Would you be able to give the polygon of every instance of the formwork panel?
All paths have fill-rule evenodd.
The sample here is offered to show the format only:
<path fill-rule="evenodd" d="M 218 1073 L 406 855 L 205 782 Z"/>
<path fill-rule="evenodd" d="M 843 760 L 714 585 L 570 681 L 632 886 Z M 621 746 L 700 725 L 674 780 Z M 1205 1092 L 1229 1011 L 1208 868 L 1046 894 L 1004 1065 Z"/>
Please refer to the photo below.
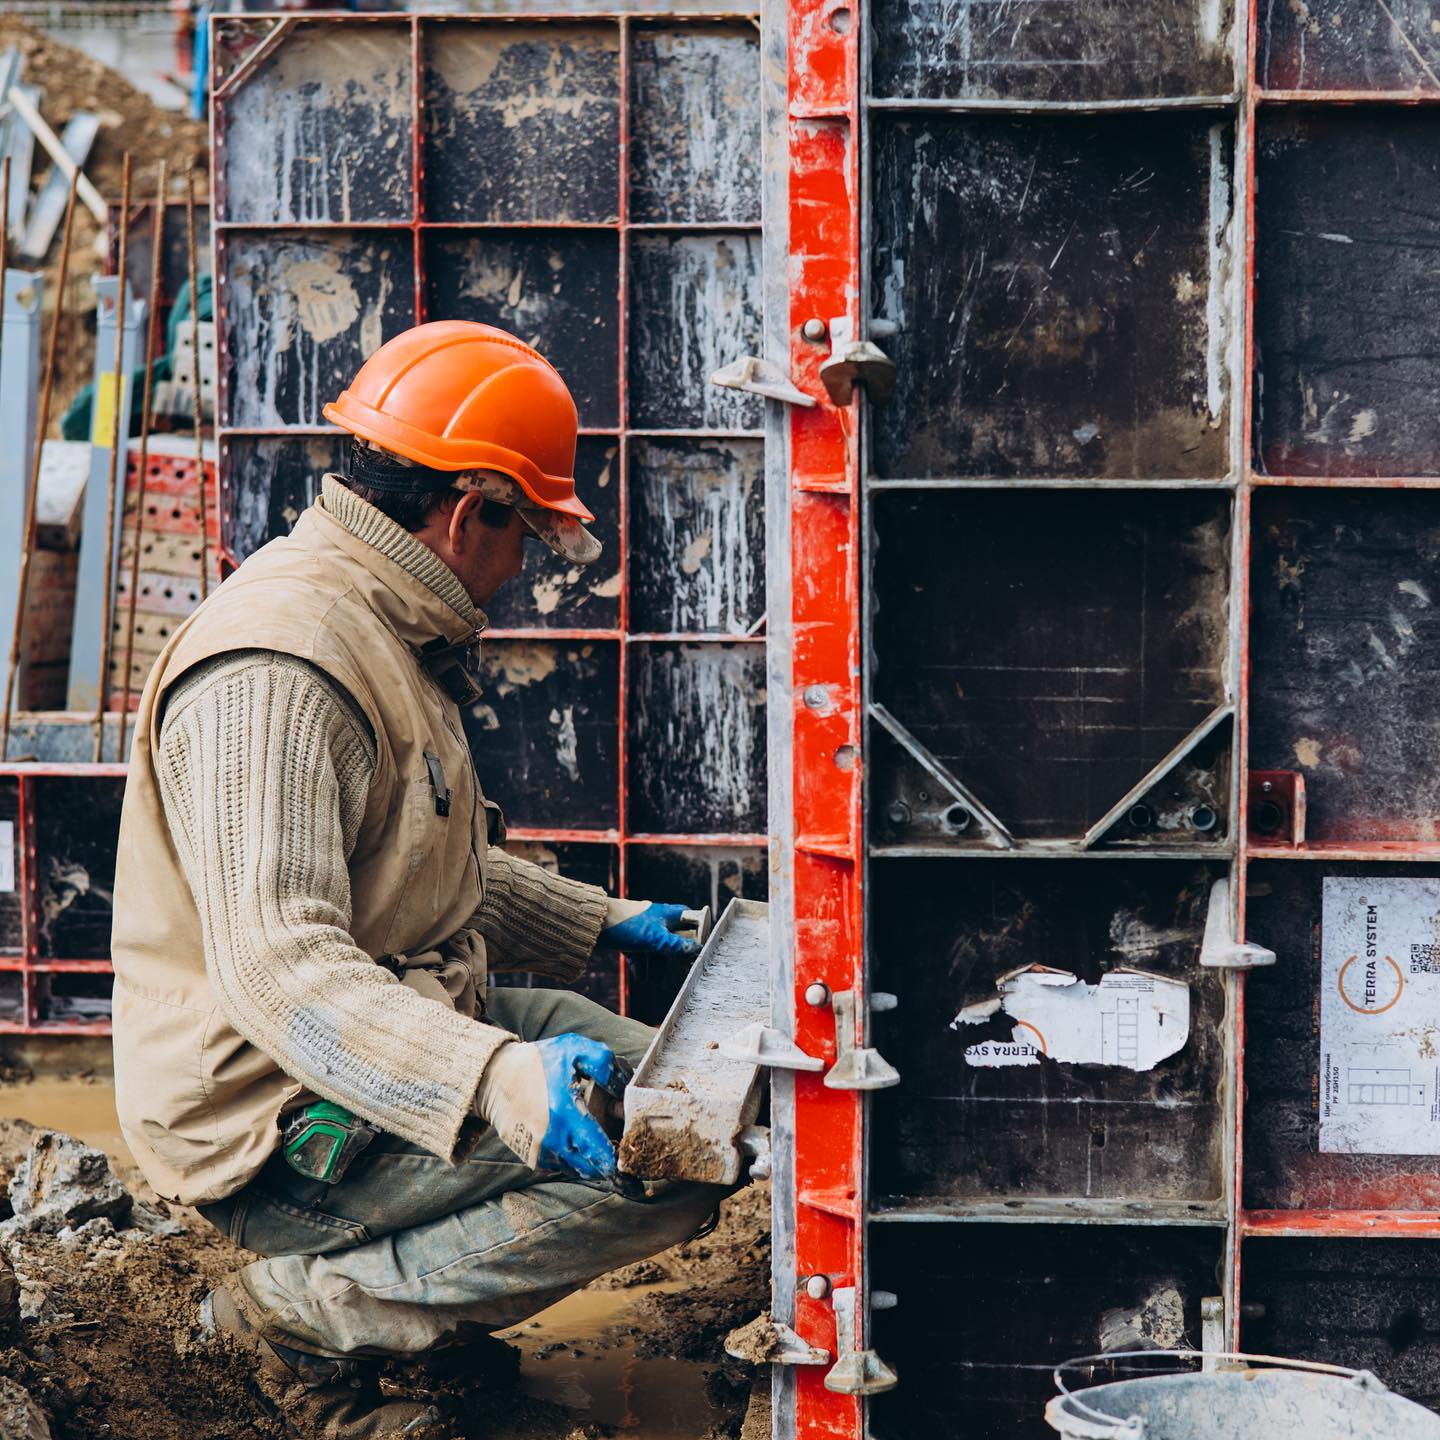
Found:
<path fill-rule="evenodd" d="M 586 526 L 604 546 L 601 556 L 588 567 L 577 566 L 553 552 L 537 539 L 526 536 L 524 571 L 485 606 L 492 628 L 569 628 L 612 629 L 618 627 L 622 560 L 619 543 L 619 441 L 610 437 L 582 436 L 578 442 L 575 466 L 576 488 L 597 518 Z"/>
<path fill-rule="evenodd" d="M 902 1378 L 897 1388 L 870 1401 L 875 1433 L 954 1440 L 1054 1440 L 1042 1416 L 1046 1402 L 1055 1392 L 1050 1370 L 1061 1361 L 1106 1350 L 1201 1345 L 1200 1301 L 1220 1293 L 1221 1242 L 1218 1234 L 1201 1230 L 1156 1231 L 1138 1228 L 975 1225 L 955 1228 L 897 1225 L 872 1230 L 870 1268 L 875 1284 L 897 1294 L 898 1305 L 872 1318 L 872 1345 L 893 1361 Z"/>
<path fill-rule="evenodd" d="M 429 320 L 468 320 L 500 326 L 541 349 L 567 379 L 584 427 L 610 427 L 619 424 L 619 238 L 609 231 L 527 229 L 522 231 L 430 232 L 425 237 L 426 315 Z"/>
<path fill-rule="evenodd" d="M 221 540 L 224 551 L 236 563 L 241 563 L 270 539 L 288 533 L 319 493 L 324 473 L 343 469 L 349 446 L 349 436 L 307 435 L 291 437 L 232 436 L 223 442 L 221 458 L 226 487 L 220 508 Z"/>
<path fill-rule="evenodd" d="M 1262 113 L 1257 145 L 1256 332 L 1257 464 L 1278 475 L 1409 476 L 1440 474 L 1440 412 L 1433 402 L 1433 378 L 1440 355 L 1440 283 L 1432 260 L 1440 238 L 1440 121 L 1427 107 L 1338 112 L 1304 109 Z"/>
<path fill-rule="evenodd" d="M 1020 1201 L 1059 1198 L 1212 1205 L 1221 1201 L 1226 1011 L 1223 976 L 1197 966 L 1210 889 L 1224 869 L 1207 863 L 1113 862 L 1098 868 L 1057 861 L 878 860 L 872 863 L 871 970 L 873 988 L 897 995 L 897 1009 L 874 1017 L 875 1043 L 887 1057 L 901 1057 L 901 1085 L 877 1095 L 871 1171 L 875 1205 L 885 1209 L 986 1199 Z M 1139 1043 L 1173 1052 L 1156 1061 L 1144 1052 L 1128 1059 L 1108 1017 L 1087 1038 L 1077 1017 L 1074 1038 L 1028 1020 L 1018 996 L 986 1018 L 976 1012 L 997 1000 L 997 982 L 1030 966 L 1045 966 L 1094 987 L 1106 976 L 1165 977 L 1187 988 L 1183 1003 L 1171 995 L 1158 1031 Z M 1084 1062 L 1049 1057 L 1089 1043 L 1096 1052 Z"/>
<path fill-rule="evenodd" d="M 1440 34 L 1433 23 L 1440 17 L 1432 0 L 1390 0 L 1374 5 L 1347 0 L 1317 0 L 1317 4 L 1269 4 L 1259 8 L 1257 75 L 1260 85 L 1272 90 L 1433 91 L 1440 87 L 1435 70 L 1440 66 Z"/>
<path fill-rule="evenodd" d="M 1212 477 L 1228 472 L 1230 301 L 1233 282 L 1230 125 L 1207 116 L 1160 113 L 1139 124 L 1124 116 L 1010 118 L 994 116 L 877 117 L 874 123 L 872 292 L 875 314 L 899 327 L 889 345 L 897 367 L 895 394 L 874 408 L 873 467 L 877 476 Z"/>
<path fill-rule="evenodd" d="M 987 491 L 878 493 L 873 505 L 873 695 L 923 747 L 1021 837 L 1077 836 L 1098 820 L 1223 702 L 1230 537 L 1229 498 L 1214 492 L 1054 492 L 1040 505 L 1029 492 Z M 884 797 L 908 782 L 892 768 L 912 763 L 895 747 L 882 745 L 876 751 L 872 793 Z M 871 807 L 871 834 L 884 841 L 908 838 L 885 810 Z M 1191 839 L 1222 837 L 1229 823 L 1221 807 L 1212 826 Z M 1228 763 L 1220 748 L 1209 763 Z"/>
<path fill-rule="evenodd" d="M 1069 0 L 1033 0 L 1020 8 L 987 0 L 963 0 L 943 5 L 924 0 L 879 0 L 870 12 L 873 29 L 872 89 L 886 97 L 991 99 L 1008 101 L 1089 101 L 1224 94 L 1234 89 L 1235 7 L 1229 0 L 1166 0 L 1142 6 L 1111 0 L 1077 6 Z"/>
<path fill-rule="evenodd" d="M 765 653 L 763 645 L 642 643 L 629 647 L 628 746 L 629 768 L 627 826 L 634 833 L 758 833 L 764 831 L 767 771 L 765 737 Z"/>
<path fill-rule="evenodd" d="M 1440 804 L 1440 718 L 1433 703 L 1440 674 L 1440 620 L 1433 604 L 1440 582 L 1440 495 L 1424 490 L 1290 490 L 1261 492 L 1254 501 L 1250 646 L 1252 671 L 1250 765 L 1255 770 L 1297 770 L 1305 776 L 1308 840 L 1434 840 Z"/>
<path fill-rule="evenodd" d="M 107 1022 L 111 1016 L 114 978 L 112 973 L 54 972 L 37 974 L 33 981 L 37 1023 L 41 1025 L 68 1024 L 92 1025 Z"/>
<path fill-rule="evenodd" d="M 733 898 L 768 900 L 769 878 L 765 849 L 753 846 L 727 846 L 638 844 L 630 847 L 627 862 L 627 893 L 661 903 L 681 903 L 690 907 L 709 906 L 717 918 Z M 627 957 L 629 1013 L 646 1023 L 657 1025 L 663 1020 L 689 969 L 667 957 Z"/>
<path fill-rule="evenodd" d="M 480 25 L 426 22 L 421 29 L 425 61 L 425 212 L 427 220 L 461 222 L 609 222 L 619 216 L 620 94 L 620 35 L 614 23 Z"/>
<path fill-rule="evenodd" d="M 1278 965 L 1253 972 L 1247 979 L 1243 1201 L 1247 1208 L 1261 1210 L 1440 1210 L 1440 1170 L 1433 1156 L 1321 1152 L 1318 1101 L 1322 1065 L 1321 1006 L 1323 883 L 1328 876 L 1440 878 L 1440 866 L 1427 864 L 1383 865 L 1269 861 L 1251 863 L 1247 893 L 1247 935 L 1277 952 Z M 1429 1085 L 1429 1073 L 1416 1078 Z"/>
<path fill-rule="evenodd" d="M 612 829 L 618 822 L 618 773 L 619 651 L 615 641 L 490 640 L 483 647 L 480 669 L 481 698 L 463 712 L 466 732 L 487 797 L 500 804 L 512 826 Z"/>
<path fill-rule="evenodd" d="M 23 842 L 19 782 L 12 777 L 0 776 L 0 879 L 5 883 L 0 883 L 0 955 L 11 957 L 24 955 L 24 916 L 22 892 L 22 867 L 21 850 Z"/>
<path fill-rule="evenodd" d="M 746 634 L 760 621 L 765 609 L 763 558 L 766 532 L 763 499 L 763 440 L 632 440 L 629 475 L 629 597 L 631 626 L 639 632 L 688 632 Z"/>
<path fill-rule="evenodd" d="M 1241 1345 L 1247 1351 L 1329 1363 L 1371 1372 L 1386 1386 L 1432 1409 L 1440 1409 L 1440 1242 L 1410 1239 L 1323 1239 L 1267 1238 L 1246 1241 L 1242 1258 L 1243 1296 Z"/>
<path fill-rule="evenodd" d="M 222 390 L 225 427 L 323 426 L 323 406 L 339 396 L 367 357 L 386 340 L 416 323 L 413 248 L 409 233 L 337 230 L 304 234 L 243 231 L 228 233 L 220 257 L 220 282 L 226 291 L 225 360 L 231 372 Z"/>
<path fill-rule="evenodd" d="M 619 847 L 600 844 L 506 840 L 505 849 L 509 854 L 538 865 L 549 872 L 599 887 L 611 894 L 619 890 Z M 548 976 L 521 971 L 497 970 L 495 965 L 504 961 L 492 947 L 490 979 L 493 985 L 503 987 L 569 989 L 585 995 L 615 1012 L 621 1011 L 620 957 L 611 951 L 597 950 L 579 979 L 569 985 Z"/>
<path fill-rule="evenodd" d="M 670 235 L 638 232 L 631 239 L 628 355 L 629 425 L 639 428 L 759 429 L 765 403 L 758 396 L 710 385 L 712 371 L 742 356 L 761 352 L 761 237 L 748 233 Z"/>
<path fill-rule="evenodd" d="M 124 780 L 76 779 L 57 777 L 34 780 L 35 809 L 37 957 L 43 960 L 108 959 L 109 955 L 115 868 Z"/>
<path fill-rule="evenodd" d="M 637 222 L 757 223 L 760 219 L 760 115 L 754 100 L 759 83 L 759 41 L 754 25 L 736 23 L 723 25 L 637 26 L 631 31 L 629 189 L 630 217 Z"/>
<path fill-rule="evenodd" d="M 222 221 L 257 225 L 410 221 L 414 212 L 413 127 L 413 81 L 410 28 L 405 24 L 371 24 L 342 32 L 331 24 L 300 25 L 246 76 L 226 102 L 217 141 L 225 156 L 218 193 Z"/>

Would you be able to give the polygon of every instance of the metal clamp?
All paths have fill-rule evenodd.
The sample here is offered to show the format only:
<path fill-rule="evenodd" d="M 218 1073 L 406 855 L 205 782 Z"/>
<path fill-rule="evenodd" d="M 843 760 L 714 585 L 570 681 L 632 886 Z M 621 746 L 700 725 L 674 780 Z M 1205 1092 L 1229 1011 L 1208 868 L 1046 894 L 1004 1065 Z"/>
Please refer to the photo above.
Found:
<path fill-rule="evenodd" d="M 825 1388 L 835 1393 L 866 1396 L 887 1392 L 898 1384 L 898 1375 L 871 1349 L 856 1349 L 858 1292 L 854 1286 L 833 1289 L 832 1298 L 836 1318 L 838 1359 L 823 1379 Z"/>
<path fill-rule="evenodd" d="M 1251 969 L 1275 964 L 1277 957 L 1274 951 L 1256 943 L 1237 941 L 1233 938 L 1228 877 L 1216 879 L 1211 889 L 1205 928 L 1199 960 L 1200 966 L 1208 968 Z"/>
<path fill-rule="evenodd" d="M 760 1022 L 755 1022 L 720 1042 L 719 1053 L 727 1059 L 744 1060 L 767 1068 L 800 1071 L 819 1071 L 825 1068 L 824 1060 L 808 1055 L 779 1031 Z"/>
<path fill-rule="evenodd" d="M 745 391 L 784 403 L 813 408 L 816 400 L 795 386 L 786 373 L 776 364 L 757 356 L 743 356 L 711 373 L 709 382 L 720 387 Z"/>
<path fill-rule="evenodd" d="M 831 355 L 820 367 L 820 377 L 832 402 L 838 406 L 848 405 L 852 400 L 856 383 L 864 384 L 870 400 L 877 402 L 885 400 L 894 391 L 896 368 L 893 362 L 872 340 L 855 340 L 852 323 L 848 317 L 837 317 L 830 321 Z"/>
<path fill-rule="evenodd" d="M 828 1088 L 865 1091 L 892 1087 L 900 1082 L 899 1072 L 884 1059 L 876 1049 L 857 1046 L 858 1038 L 855 991 L 835 992 L 830 999 L 835 1016 L 837 1059 L 822 1081 Z"/>
<path fill-rule="evenodd" d="M 772 1156 L 770 1130 L 767 1126 L 749 1125 L 742 1128 L 736 1138 L 736 1144 L 742 1155 L 750 1160 L 749 1175 L 752 1179 L 769 1179 L 772 1168 Z"/>

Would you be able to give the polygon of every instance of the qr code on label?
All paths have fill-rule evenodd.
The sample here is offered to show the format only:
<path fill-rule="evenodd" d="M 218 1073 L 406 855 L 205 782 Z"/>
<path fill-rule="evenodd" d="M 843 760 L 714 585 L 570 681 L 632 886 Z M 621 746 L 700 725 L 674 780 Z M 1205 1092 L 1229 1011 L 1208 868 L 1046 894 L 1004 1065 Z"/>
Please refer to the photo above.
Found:
<path fill-rule="evenodd" d="M 1415 974 L 1440 974 L 1440 944 L 1411 944 L 1410 949 L 1410 973 Z"/>

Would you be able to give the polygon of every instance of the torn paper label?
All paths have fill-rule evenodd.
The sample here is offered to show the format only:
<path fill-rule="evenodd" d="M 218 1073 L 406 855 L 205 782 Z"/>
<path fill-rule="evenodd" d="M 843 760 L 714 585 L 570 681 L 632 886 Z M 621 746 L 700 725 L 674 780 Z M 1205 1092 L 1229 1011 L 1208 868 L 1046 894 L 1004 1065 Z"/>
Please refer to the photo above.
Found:
<path fill-rule="evenodd" d="M 1328 1153 L 1440 1155 L 1440 925 L 1440 878 L 1327 877 L 1323 883 L 1322 916 L 1319 1103 L 1319 1150 Z"/>
<path fill-rule="evenodd" d="M 967 1064 L 983 1068 L 1039 1064 L 1042 1056 L 1058 1063 L 1106 1065 L 1145 1072 L 1182 1049 L 1189 1034 L 1189 990 L 1186 982 L 1129 969 L 1109 971 L 1096 986 L 1079 980 L 1073 973 L 1034 965 L 1000 977 L 996 997 L 965 1007 L 952 1022 L 952 1028 L 982 1023 L 1002 1013 L 1015 1022 L 1010 1041 L 983 1041 L 964 1050 Z"/>

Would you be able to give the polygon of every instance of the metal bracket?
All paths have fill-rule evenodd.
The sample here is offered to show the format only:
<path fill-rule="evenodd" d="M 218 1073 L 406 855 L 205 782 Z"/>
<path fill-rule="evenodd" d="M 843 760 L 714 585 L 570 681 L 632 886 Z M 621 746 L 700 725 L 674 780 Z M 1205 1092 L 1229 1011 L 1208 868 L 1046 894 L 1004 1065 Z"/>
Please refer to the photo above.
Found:
<path fill-rule="evenodd" d="M 813 408 L 816 400 L 795 386 L 786 373 L 777 364 L 756 356 L 743 356 L 711 373 L 709 379 L 711 383 L 724 388 L 731 388 L 758 394 L 783 403 Z"/>
<path fill-rule="evenodd" d="M 853 989 L 834 993 L 831 998 L 836 1028 L 837 1059 L 824 1078 L 823 1084 L 829 1088 L 864 1091 L 888 1088 L 900 1083 L 900 1073 L 884 1059 L 876 1049 L 857 1046 L 856 997 Z"/>
<path fill-rule="evenodd" d="M 855 1287 L 842 1287 L 832 1291 L 832 1302 L 836 1315 L 838 1360 L 823 1379 L 825 1388 L 835 1393 L 866 1396 L 887 1392 L 898 1384 L 898 1375 L 871 1349 L 856 1349 L 858 1293 Z"/>
<path fill-rule="evenodd" d="M 1202 1350 L 1206 1353 L 1202 1363 L 1202 1370 L 1207 1373 L 1214 1373 L 1218 1367 L 1217 1356 L 1228 1349 L 1224 1326 L 1224 1306 L 1222 1297 L 1212 1296 L 1201 1298 L 1200 1309 L 1202 1332 Z"/>
<path fill-rule="evenodd" d="M 1277 957 L 1274 951 L 1256 943 L 1236 941 L 1233 936 L 1229 883 L 1228 877 L 1221 877 L 1212 884 L 1199 962 L 1202 967 L 1246 970 L 1275 964 Z"/>
<path fill-rule="evenodd" d="M 856 383 L 863 384 L 872 402 L 884 401 L 893 392 L 896 372 L 895 364 L 873 341 L 854 339 L 852 323 L 848 317 L 836 317 L 829 325 L 832 346 L 831 355 L 820 367 L 820 377 L 832 402 L 838 406 L 848 405 L 852 400 Z"/>
<path fill-rule="evenodd" d="M 770 1131 L 766 1126 L 750 1125 L 742 1128 L 736 1138 L 737 1147 L 750 1161 L 749 1174 L 752 1179 L 767 1179 L 771 1176 L 772 1162 Z"/>
<path fill-rule="evenodd" d="M 755 1022 L 720 1042 L 719 1047 L 720 1054 L 727 1059 L 744 1060 L 767 1068 L 800 1071 L 819 1071 L 825 1068 L 825 1061 L 807 1054 L 779 1031 L 760 1022 Z"/>
<path fill-rule="evenodd" d="M 748 1324 L 729 1333 L 724 1343 L 726 1354 L 753 1363 L 768 1363 L 786 1365 L 814 1365 L 829 1364 L 832 1358 L 827 1350 L 809 1345 L 791 1327 L 774 1320 L 767 1311 Z"/>

